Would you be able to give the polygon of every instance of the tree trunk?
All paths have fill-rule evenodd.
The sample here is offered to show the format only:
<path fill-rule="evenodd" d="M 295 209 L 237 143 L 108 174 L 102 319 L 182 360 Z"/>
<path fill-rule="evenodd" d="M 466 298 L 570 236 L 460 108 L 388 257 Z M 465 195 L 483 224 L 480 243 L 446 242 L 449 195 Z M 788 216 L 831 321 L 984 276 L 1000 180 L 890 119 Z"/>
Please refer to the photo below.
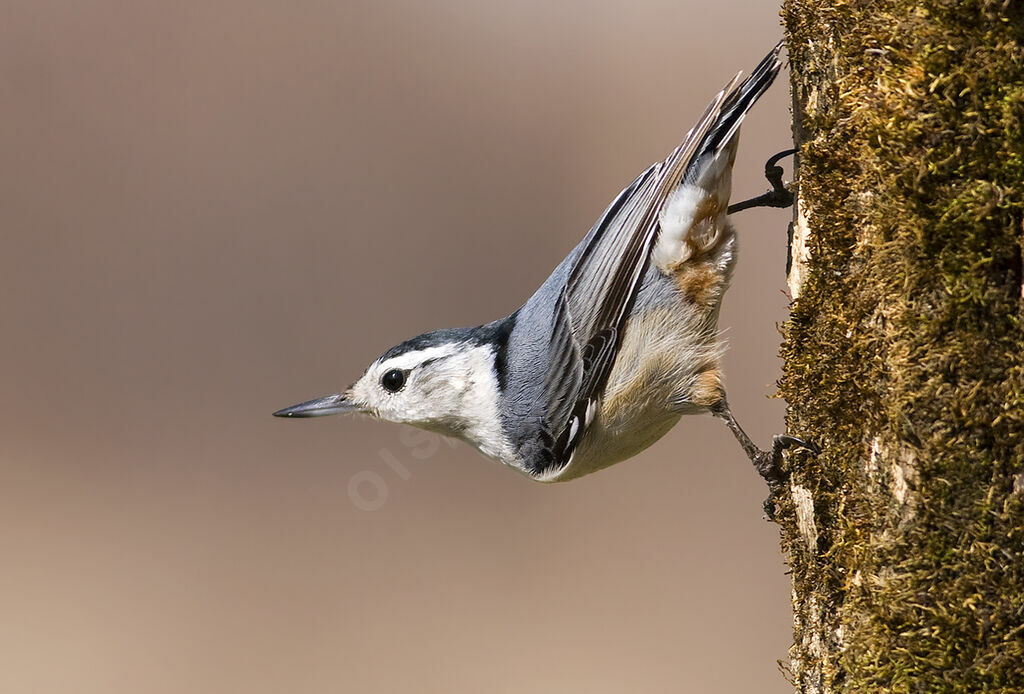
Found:
<path fill-rule="evenodd" d="M 823 449 L 817 457 L 802 452 L 788 456 L 789 483 L 773 497 L 792 571 L 796 634 L 790 669 L 799 692 L 1024 692 L 1024 345 L 1021 244 L 1024 197 L 1024 12 L 1019 1 L 786 0 L 782 10 L 792 66 L 798 189 L 789 280 L 794 303 L 785 331 L 782 395 L 789 404 L 788 431 L 814 440 Z"/>

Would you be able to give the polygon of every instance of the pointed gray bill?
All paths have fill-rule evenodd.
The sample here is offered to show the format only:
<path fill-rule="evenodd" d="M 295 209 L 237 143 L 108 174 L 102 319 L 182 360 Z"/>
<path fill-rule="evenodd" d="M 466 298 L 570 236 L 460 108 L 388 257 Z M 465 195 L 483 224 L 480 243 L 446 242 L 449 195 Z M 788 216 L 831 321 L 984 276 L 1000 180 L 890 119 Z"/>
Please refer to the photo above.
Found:
<path fill-rule="evenodd" d="M 335 394 L 294 405 L 272 413 L 278 417 L 293 417 L 297 418 L 316 417 L 341 413 L 358 411 L 358 407 L 343 394 Z"/>

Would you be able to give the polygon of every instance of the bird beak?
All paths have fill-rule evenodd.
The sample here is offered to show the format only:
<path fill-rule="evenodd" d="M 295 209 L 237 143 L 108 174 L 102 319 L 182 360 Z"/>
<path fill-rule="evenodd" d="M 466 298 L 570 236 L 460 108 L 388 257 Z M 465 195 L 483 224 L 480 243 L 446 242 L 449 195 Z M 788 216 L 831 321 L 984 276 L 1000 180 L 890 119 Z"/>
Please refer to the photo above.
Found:
<path fill-rule="evenodd" d="M 335 394 L 294 405 L 280 410 L 273 413 L 274 416 L 299 418 L 314 417 L 357 411 L 361 409 L 344 394 Z"/>

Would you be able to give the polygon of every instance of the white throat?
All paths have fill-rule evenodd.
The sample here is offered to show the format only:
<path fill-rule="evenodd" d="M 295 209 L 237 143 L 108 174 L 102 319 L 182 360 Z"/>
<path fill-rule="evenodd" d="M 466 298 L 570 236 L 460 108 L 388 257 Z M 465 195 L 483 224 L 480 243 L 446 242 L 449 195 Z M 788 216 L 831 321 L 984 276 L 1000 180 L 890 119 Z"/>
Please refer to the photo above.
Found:
<path fill-rule="evenodd" d="M 499 409 L 499 388 L 494 366 L 494 354 L 492 346 L 482 345 L 465 351 L 455 358 L 460 375 L 452 375 L 450 380 L 451 392 L 457 396 L 458 425 L 462 430 L 461 437 L 475 446 L 486 456 L 500 460 L 507 460 L 512 453 L 511 447 L 501 428 L 501 421 Z"/>

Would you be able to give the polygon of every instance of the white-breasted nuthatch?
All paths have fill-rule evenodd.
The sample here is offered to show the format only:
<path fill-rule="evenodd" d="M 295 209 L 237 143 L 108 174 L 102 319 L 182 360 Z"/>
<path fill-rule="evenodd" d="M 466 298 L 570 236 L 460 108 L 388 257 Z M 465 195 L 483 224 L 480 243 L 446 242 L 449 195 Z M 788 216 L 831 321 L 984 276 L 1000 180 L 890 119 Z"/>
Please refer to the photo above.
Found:
<path fill-rule="evenodd" d="M 408 424 L 464 439 L 488 456 L 543 482 L 565 481 L 596 471 L 637 454 L 667 433 L 684 414 L 711 413 L 725 421 L 759 471 L 771 483 L 779 478 L 781 450 L 800 441 L 788 436 L 775 436 L 772 451 L 759 450 L 730 413 L 721 379 L 717 323 L 722 296 L 728 286 L 736 255 L 736 236 L 728 216 L 731 177 L 742 119 L 780 71 L 781 42 L 744 81 L 737 74 L 714 99 L 683 141 L 664 162 L 651 166 L 618 195 L 593 227 L 526 303 L 510 316 L 477 327 L 440 330 L 424 334 L 389 349 L 346 391 L 275 411 L 281 417 L 308 417 L 358 411 L 385 420 Z"/>

